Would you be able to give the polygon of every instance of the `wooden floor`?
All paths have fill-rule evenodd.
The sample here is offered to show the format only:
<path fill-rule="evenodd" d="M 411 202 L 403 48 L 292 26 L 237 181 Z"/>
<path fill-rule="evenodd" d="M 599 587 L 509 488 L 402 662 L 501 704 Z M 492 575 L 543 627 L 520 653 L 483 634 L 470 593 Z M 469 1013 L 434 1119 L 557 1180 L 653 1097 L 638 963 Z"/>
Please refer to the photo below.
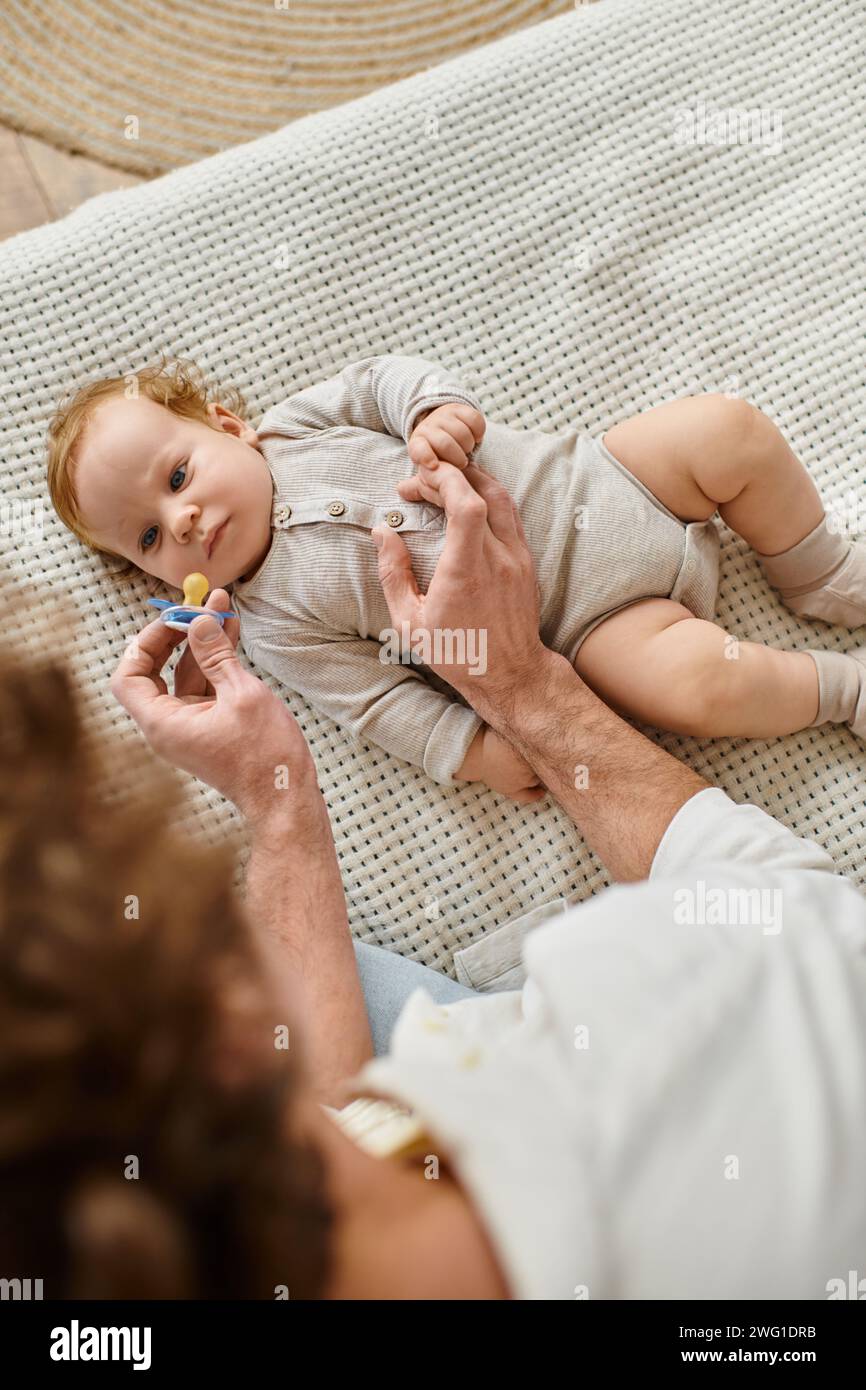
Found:
<path fill-rule="evenodd" d="M 41 140 L 0 126 L 0 240 L 61 217 L 91 196 L 142 182 L 138 176 L 109 167 L 82 156 L 68 154 Z"/>
<path fill-rule="evenodd" d="M 0 123 L 0 240 L 61 217 L 88 198 L 100 193 L 130 186 L 143 181 L 139 176 L 116 169 L 82 156 L 68 154 L 37 138 L 19 133 Z M 574 0 L 575 9 L 595 0 Z"/>

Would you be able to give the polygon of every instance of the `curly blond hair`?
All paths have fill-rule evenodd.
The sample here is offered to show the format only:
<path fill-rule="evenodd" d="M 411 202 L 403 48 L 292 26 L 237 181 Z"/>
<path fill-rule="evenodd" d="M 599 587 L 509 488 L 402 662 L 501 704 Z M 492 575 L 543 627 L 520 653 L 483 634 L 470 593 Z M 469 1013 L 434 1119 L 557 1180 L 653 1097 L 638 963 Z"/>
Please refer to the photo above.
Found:
<path fill-rule="evenodd" d="M 233 853 L 171 833 L 170 822 L 183 786 L 176 775 L 149 757 L 136 772 L 137 796 L 108 805 L 95 794 L 104 779 L 116 782 L 118 747 L 84 736 L 73 681 L 61 661 L 30 658 L 0 634 L 0 1190 L 0 1270 L 6 1278 L 42 1277 L 47 1298 L 275 1298 L 285 1285 L 291 1298 L 318 1297 L 328 1276 L 333 1215 L 320 1154 L 288 1125 L 301 1078 L 294 1052 L 278 1049 L 262 956 L 232 888 Z M 20 615 L 28 602 L 0 572 L 0 599 Z"/>
<path fill-rule="evenodd" d="M 115 578 L 129 578 L 143 571 L 131 561 L 97 543 L 84 524 L 75 486 L 76 455 L 96 406 L 108 398 L 123 396 L 128 399 L 143 395 L 184 418 L 200 421 L 216 429 L 207 411 L 208 403 L 219 402 L 241 418 L 246 418 L 247 404 L 239 389 L 231 385 L 219 386 L 211 382 L 194 362 L 162 354 L 159 360 L 138 371 L 122 376 L 95 379 L 76 388 L 62 399 L 49 423 L 47 433 L 47 483 L 52 504 L 62 522 L 89 548 L 110 563 L 105 566 Z"/>

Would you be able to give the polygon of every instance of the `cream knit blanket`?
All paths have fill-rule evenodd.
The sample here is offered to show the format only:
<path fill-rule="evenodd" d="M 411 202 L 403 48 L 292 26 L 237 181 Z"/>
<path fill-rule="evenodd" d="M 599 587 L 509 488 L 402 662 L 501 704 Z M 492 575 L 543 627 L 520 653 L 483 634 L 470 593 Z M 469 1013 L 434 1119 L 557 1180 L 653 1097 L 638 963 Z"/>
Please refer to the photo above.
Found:
<path fill-rule="evenodd" d="M 378 352 L 416 353 L 452 364 L 494 420 L 534 429 L 598 428 L 672 397 L 710 389 L 740 393 L 771 413 L 853 533 L 866 534 L 859 493 L 864 467 L 863 242 L 866 25 L 852 0 L 695 5 L 693 0 L 605 0 L 587 10 L 563 16 L 143 186 L 93 199 L 64 219 L 0 244 L 0 417 L 5 475 L 0 545 L 19 582 L 70 596 L 80 612 L 73 649 L 90 728 L 140 739 L 107 688 L 126 639 L 150 618 L 144 583 L 122 592 L 53 518 L 44 485 L 44 434 L 55 401 L 74 381 L 142 366 L 162 349 L 191 358 L 245 391 L 253 415 L 356 358 Z M 332 817 L 353 929 L 361 936 L 450 971 L 453 953 L 492 928 L 553 898 L 599 890 L 605 876 L 566 818 L 552 804 L 526 810 L 480 789 L 446 790 L 381 751 L 362 747 L 288 693 L 311 745 Z M 737 801 L 750 800 L 829 849 L 840 869 L 864 881 L 864 747 L 844 728 L 824 728 L 769 742 L 659 738 Z M 724 529 L 719 620 L 741 637 L 799 647 L 857 645 L 861 635 L 796 620 L 778 603 L 745 545 Z M 198 788 L 185 827 L 213 838 L 232 826 L 236 814 L 216 793 Z M 119 757 L 116 790 L 131 775 Z"/>

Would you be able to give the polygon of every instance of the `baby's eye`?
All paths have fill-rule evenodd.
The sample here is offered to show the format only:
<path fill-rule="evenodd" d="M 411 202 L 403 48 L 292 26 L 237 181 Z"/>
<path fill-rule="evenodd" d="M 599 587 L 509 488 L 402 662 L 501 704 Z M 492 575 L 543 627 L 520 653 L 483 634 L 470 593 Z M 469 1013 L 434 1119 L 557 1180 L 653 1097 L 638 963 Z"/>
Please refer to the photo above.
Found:
<path fill-rule="evenodd" d="M 186 465 L 181 465 L 171 474 L 169 482 L 173 491 L 177 491 L 182 484 L 183 479 L 186 474 Z M 154 543 L 157 527 L 151 526 L 142 536 L 140 542 L 140 548 L 143 550 L 150 548 Z M 178 474 L 182 475 L 181 483 L 176 487 L 171 486 Z M 148 541 L 148 537 L 152 532 L 154 538 Z"/>
<path fill-rule="evenodd" d="M 181 487 L 186 476 L 186 463 L 179 463 L 172 474 L 168 483 L 172 492 L 177 492 Z M 159 529 L 154 525 L 149 525 L 139 542 L 141 550 L 149 550 L 156 538 L 156 533 Z M 181 480 L 176 488 L 172 485 L 179 472 L 181 475 Z M 153 533 L 153 539 L 146 539 Z"/>

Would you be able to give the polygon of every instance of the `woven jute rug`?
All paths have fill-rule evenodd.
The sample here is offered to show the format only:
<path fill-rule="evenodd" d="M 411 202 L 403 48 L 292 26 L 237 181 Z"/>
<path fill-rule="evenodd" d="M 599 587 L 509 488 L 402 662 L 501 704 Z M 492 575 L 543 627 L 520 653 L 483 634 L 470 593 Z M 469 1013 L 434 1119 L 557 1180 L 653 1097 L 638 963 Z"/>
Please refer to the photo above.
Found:
<path fill-rule="evenodd" d="M 3 0 L 0 9 L 0 122 L 66 149 L 143 176 L 157 175 L 272 131 L 297 118 L 351 100 L 512 32 L 575 8 L 585 0 L 409 0 L 149 0 Z"/>

